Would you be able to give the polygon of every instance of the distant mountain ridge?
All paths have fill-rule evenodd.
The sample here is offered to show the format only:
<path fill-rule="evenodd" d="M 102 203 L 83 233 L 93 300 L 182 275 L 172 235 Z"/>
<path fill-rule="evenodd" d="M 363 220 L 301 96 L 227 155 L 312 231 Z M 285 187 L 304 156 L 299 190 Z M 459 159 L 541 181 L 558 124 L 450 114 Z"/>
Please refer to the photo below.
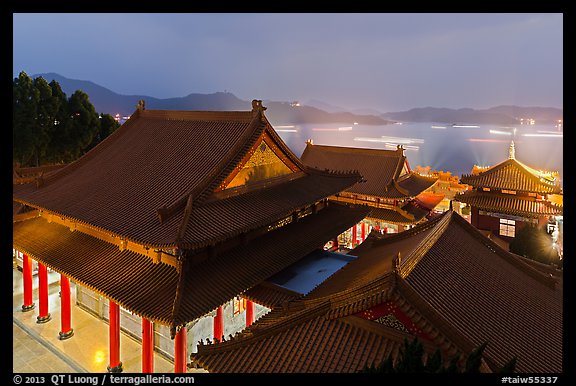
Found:
<path fill-rule="evenodd" d="M 429 107 L 415 108 L 401 112 L 391 112 L 380 115 L 387 119 L 405 122 L 427 122 L 469 124 L 520 124 L 521 120 L 533 119 L 538 123 L 556 123 L 563 118 L 563 109 L 548 107 L 530 107 L 510 106 L 504 105 L 485 109 L 476 110 L 471 108 L 454 109 Z"/>
<path fill-rule="evenodd" d="M 220 111 L 229 110 L 234 111 L 251 109 L 251 101 L 245 101 L 228 92 L 218 92 L 211 94 L 190 94 L 184 97 L 178 97 L 162 99 L 144 95 L 121 95 L 90 81 L 70 79 L 55 73 L 44 73 L 31 76 L 35 78 L 41 76 L 48 82 L 56 80 L 68 97 L 77 90 L 82 90 L 88 95 L 97 112 L 114 115 L 118 113 L 122 116 L 128 116 L 133 113 L 139 100 L 145 100 L 146 108 L 153 109 L 180 110 L 207 110 Z M 335 123 L 339 122 L 351 124 L 357 122 L 362 124 L 379 125 L 393 123 L 380 116 L 376 115 L 359 115 L 348 112 L 327 112 L 311 106 L 293 106 L 288 102 L 263 101 L 267 108 L 266 115 L 273 124 L 286 123 Z"/>
<path fill-rule="evenodd" d="M 333 105 L 317 100 L 311 100 L 296 107 L 289 102 L 263 100 L 267 108 L 266 115 L 273 124 L 336 123 L 382 125 L 396 122 L 432 122 L 452 124 L 520 124 L 520 118 L 532 118 L 538 123 L 554 123 L 563 118 L 563 109 L 543 107 L 500 106 L 478 110 L 470 108 L 455 109 L 430 107 L 414 108 L 406 111 L 381 113 L 373 109 L 354 109 L 347 111 L 342 107 Z M 41 76 L 47 81 L 56 80 L 68 97 L 79 88 L 89 95 L 91 102 L 99 113 L 118 114 L 128 116 L 133 113 L 139 100 L 144 99 L 148 109 L 187 110 L 251 110 L 251 101 L 245 101 L 228 92 L 218 92 L 210 94 L 193 93 L 186 96 L 162 99 L 144 95 L 123 95 L 90 81 L 70 79 L 56 73 L 43 73 L 31 76 L 35 78 Z"/>

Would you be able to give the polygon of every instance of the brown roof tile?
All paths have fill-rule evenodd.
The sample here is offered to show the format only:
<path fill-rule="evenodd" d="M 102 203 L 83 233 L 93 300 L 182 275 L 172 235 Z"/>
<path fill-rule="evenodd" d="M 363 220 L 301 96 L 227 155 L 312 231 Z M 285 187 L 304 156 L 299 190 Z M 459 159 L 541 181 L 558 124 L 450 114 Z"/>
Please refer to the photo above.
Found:
<path fill-rule="evenodd" d="M 100 230 L 152 247 L 172 247 L 176 245 L 193 248 L 215 243 L 233 235 L 248 231 L 267 222 L 273 222 L 293 210 L 341 191 L 359 180 L 359 174 L 340 175 L 308 170 L 283 142 L 263 115 L 258 112 L 202 112 L 158 110 L 137 110 L 126 123 L 80 159 L 54 172 L 35 183 L 13 186 L 13 197 L 15 201 L 48 211 Z M 214 190 L 236 168 L 259 138 L 267 134 L 295 167 L 303 171 L 295 173 L 301 178 L 286 177 L 284 185 L 268 186 L 258 192 L 245 192 L 243 197 L 212 200 Z"/>
<path fill-rule="evenodd" d="M 536 198 L 491 192 L 485 192 L 473 190 L 463 192 L 455 195 L 454 199 L 471 205 L 477 207 L 482 210 L 493 212 L 534 218 L 542 216 L 563 215 L 563 207 L 547 201 L 541 200 L 536 200 Z"/>
<path fill-rule="evenodd" d="M 418 178 L 409 177 L 402 179 L 404 186 L 395 184 L 402 171 L 406 158 L 400 148 L 396 151 L 376 149 L 368 149 L 307 144 L 301 158 L 303 162 L 308 165 L 322 170 L 326 169 L 340 171 L 358 170 L 366 182 L 359 183 L 348 189 L 348 192 L 382 197 L 397 198 L 404 197 L 408 194 L 413 193 L 423 186 L 424 177 Z"/>
<path fill-rule="evenodd" d="M 248 245 L 236 247 L 202 263 L 182 269 L 182 290 L 177 315 L 173 314 L 173 306 L 176 297 L 179 275 L 175 268 L 162 263 L 154 264 L 150 258 L 130 251 L 120 251 L 118 247 L 78 231 L 71 232 L 68 227 L 47 221 L 41 217 L 14 223 L 13 241 L 14 247 L 55 270 L 117 302 L 128 310 L 162 324 L 181 325 L 206 314 L 225 302 L 292 264 L 322 245 L 333 236 L 348 228 L 366 215 L 366 209 L 346 207 L 332 203 L 327 208 L 252 240 Z"/>
<path fill-rule="evenodd" d="M 350 316 L 391 301 L 408 317 L 415 327 L 431 339 L 434 347 L 440 347 L 448 354 L 467 353 L 484 342 L 488 342 L 484 358 L 491 370 L 496 370 L 513 357 L 518 357 L 516 371 L 531 373 L 557 373 L 562 371 L 562 292 L 556 280 L 540 273 L 518 257 L 504 250 L 481 234 L 455 212 L 449 211 L 439 217 L 400 234 L 381 236 L 373 234 L 352 252 L 359 257 L 344 267 L 306 296 L 277 307 L 243 332 L 240 336 L 222 345 L 200 346 L 197 354 L 192 354 L 192 359 L 214 372 L 268 372 L 280 371 L 269 363 L 284 363 L 284 371 L 353 371 L 381 354 L 382 347 L 373 334 L 376 323 L 365 320 L 362 328 L 340 328 L 340 323 L 360 319 Z M 390 343 L 400 331 L 381 329 L 383 339 Z M 239 352 L 250 365 L 246 369 L 230 358 Z M 401 257 L 400 265 L 392 272 L 392 258 L 399 253 Z M 314 367 L 313 357 L 323 358 L 321 368 Z M 269 349 L 278 344 L 285 348 L 284 354 Z M 330 345 L 329 341 L 346 342 L 345 346 Z M 303 356 L 286 355 L 298 351 L 304 352 Z M 313 346 L 301 346 L 302 341 L 311 342 Z M 336 348 L 338 357 L 333 356 Z"/>
<path fill-rule="evenodd" d="M 297 299 L 303 295 L 301 294 L 267 281 L 264 281 L 251 288 L 242 294 L 242 297 L 272 309 L 273 308 L 291 300 Z"/>
<path fill-rule="evenodd" d="M 562 190 L 559 184 L 540 175 L 539 172 L 514 159 L 508 159 L 478 174 L 470 174 L 461 176 L 461 183 L 467 184 L 476 187 L 487 187 L 493 189 L 500 189 L 518 191 L 541 193 L 560 193 Z"/>
<path fill-rule="evenodd" d="M 371 207 L 371 212 L 366 217 L 370 218 L 383 221 L 387 221 L 392 223 L 405 224 L 411 224 L 417 220 L 408 217 L 396 210 L 385 208 L 379 208 Z"/>

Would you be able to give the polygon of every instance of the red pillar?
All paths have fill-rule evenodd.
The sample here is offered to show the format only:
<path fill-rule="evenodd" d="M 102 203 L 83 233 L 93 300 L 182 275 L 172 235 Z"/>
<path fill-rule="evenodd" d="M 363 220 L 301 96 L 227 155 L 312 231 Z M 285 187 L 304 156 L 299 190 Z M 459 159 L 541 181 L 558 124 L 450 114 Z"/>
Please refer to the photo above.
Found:
<path fill-rule="evenodd" d="M 22 311 L 25 312 L 33 310 L 35 306 L 33 302 L 33 293 L 32 270 L 32 259 L 27 255 L 23 254 L 23 292 L 24 299 L 23 300 Z"/>
<path fill-rule="evenodd" d="M 366 225 L 363 221 L 361 224 L 361 238 L 362 242 L 364 241 L 366 237 L 365 238 L 366 232 Z"/>
<path fill-rule="evenodd" d="M 142 373 L 154 373 L 154 336 L 153 323 L 145 318 L 142 318 Z"/>
<path fill-rule="evenodd" d="M 222 337 L 224 334 L 223 310 L 223 309 L 222 305 L 221 307 L 220 305 L 217 310 L 217 314 L 214 318 L 214 339 L 220 341 L 222 341 Z"/>
<path fill-rule="evenodd" d="M 352 247 L 354 247 L 357 243 L 357 224 L 355 224 L 352 228 Z"/>
<path fill-rule="evenodd" d="M 109 337 L 110 363 L 107 367 L 108 372 L 115 373 L 122 372 L 122 363 L 120 360 L 120 310 L 119 305 L 110 300 L 109 303 Z"/>
<path fill-rule="evenodd" d="M 74 335 L 74 331 L 71 327 L 71 312 L 70 289 L 70 284 L 69 280 L 66 276 L 61 274 L 60 287 L 61 285 L 61 330 L 59 333 L 59 339 L 62 340 L 68 339 Z"/>
<path fill-rule="evenodd" d="M 246 327 L 247 327 L 254 323 L 255 319 L 254 307 L 254 303 L 250 300 L 246 300 Z"/>
<path fill-rule="evenodd" d="M 38 264 L 38 269 L 39 291 L 39 314 L 37 317 L 37 323 L 45 323 L 51 320 L 51 316 L 49 312 L 48 297 L 48 282 L 47 267 L 39 262 Z"/>
<path fill-rule="evenodd" d="M 187 333 L 186 335 L 187 329 L 184 325 L 177 333 L 175 337 L 174 361 L 175 369 L 174 373 L 186 373 L 186 347 L 187 343 L 186 341 Z"/>

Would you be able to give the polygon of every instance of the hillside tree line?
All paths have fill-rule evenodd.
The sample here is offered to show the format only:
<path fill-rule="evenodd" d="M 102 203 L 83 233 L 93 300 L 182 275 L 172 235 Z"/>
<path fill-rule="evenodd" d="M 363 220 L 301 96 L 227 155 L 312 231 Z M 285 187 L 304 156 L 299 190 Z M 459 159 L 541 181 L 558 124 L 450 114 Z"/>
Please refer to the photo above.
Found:
<path fill-rule="evenodd" d="M 57 81 L 53 80 L 49 83 L 41 77 L 32 79 L 23 70 L 13 81 L 13 163 L 18 166 L 25 167 L 69 163 L 80 157 L 117 129 L 120 125 L 110 114 L 98 114 L 89 100 L 88 95 L 80 90 L 76 90 L 68 99 Z"/>

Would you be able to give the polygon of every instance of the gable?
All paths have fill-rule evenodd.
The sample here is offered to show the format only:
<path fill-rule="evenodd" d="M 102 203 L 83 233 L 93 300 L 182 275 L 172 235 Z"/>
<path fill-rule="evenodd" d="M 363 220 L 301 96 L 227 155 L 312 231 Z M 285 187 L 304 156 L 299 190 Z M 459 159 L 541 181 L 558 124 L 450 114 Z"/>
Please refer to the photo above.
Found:
<path fill-rule="evenodd" d="M 268 133 L 264 132 L 240 163 L 215 191 L 216 192 L 261 181 L 294 173 L 301 170 L 298 166 L 293 163 L 285 153 L 276 145 L 274 141 Z"/>

